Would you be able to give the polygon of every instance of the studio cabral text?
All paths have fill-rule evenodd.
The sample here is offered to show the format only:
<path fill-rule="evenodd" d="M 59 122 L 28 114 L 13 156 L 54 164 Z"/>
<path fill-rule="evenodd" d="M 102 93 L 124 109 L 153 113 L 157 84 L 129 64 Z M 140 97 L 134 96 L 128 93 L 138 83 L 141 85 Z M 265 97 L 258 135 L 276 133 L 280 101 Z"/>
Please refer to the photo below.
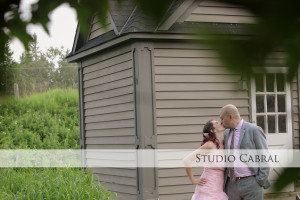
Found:
<path fill-rule="evenodd" d="M 210 155 L 204 154 L 205 155 L 199 154 L 197 154 L 196 157 L 197 157 L 196 162 L 206 162 L 210 163 L 217 162 L 228 162 L 230 163 L 238 161 L 245 163 L 251 163 L 249 162 L 256 163 L 278 163 L 279 161 L 277 155 L 253 155 L 243 154 L 236 156 L 238 155 L 214 155 L 208 154 Z"/>

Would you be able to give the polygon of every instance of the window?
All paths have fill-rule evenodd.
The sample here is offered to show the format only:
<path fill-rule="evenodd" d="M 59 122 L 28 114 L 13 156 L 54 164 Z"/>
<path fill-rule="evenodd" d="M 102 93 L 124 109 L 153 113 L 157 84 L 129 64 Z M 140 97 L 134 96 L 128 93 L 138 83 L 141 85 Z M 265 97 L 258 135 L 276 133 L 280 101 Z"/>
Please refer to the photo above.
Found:
<path fill-rule="evenodd" d="M 287 110 L 288 88 L 287 84 L 285 80 L 285 75 L 282 73 L 267 73 L 263 74 L 256 74 L 254 80 L 252 80 L 252 100 L 256 103 L 252 106 L 256 108 L 252 110 L 254 113 L 253 118 L 256 122 L 256 124 L 262 128 L 266 134 L 287 133 L 287 126 L 288 114 Z"/>

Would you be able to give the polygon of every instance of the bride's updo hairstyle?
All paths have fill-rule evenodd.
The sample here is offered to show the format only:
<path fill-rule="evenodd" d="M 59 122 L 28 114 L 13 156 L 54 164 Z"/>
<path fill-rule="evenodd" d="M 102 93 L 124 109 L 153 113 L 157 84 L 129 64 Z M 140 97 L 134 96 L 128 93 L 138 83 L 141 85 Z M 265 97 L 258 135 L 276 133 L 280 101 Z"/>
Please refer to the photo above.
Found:
<path fill-rule="evenodd" d="M 205 144 L 206 142 L 211 141 L 216 144 L 218 150 L 220 147 L 220 146 L 219 142 L 216 137 L 215 133 L 215 129 L 212 122 L 213 121 L 215 120 L 210 120 L 204 125 L 203 130 L 203 141 L 201 145 L 201 146 Z"/>

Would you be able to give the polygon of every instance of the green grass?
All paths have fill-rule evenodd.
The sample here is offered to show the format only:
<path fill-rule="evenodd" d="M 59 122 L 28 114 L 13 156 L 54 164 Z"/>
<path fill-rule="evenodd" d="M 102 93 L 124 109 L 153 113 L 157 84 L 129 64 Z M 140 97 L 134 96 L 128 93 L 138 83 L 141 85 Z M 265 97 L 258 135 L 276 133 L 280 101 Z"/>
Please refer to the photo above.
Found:
<path fill-rule="evenodd" d="M 44 93 L 37 94 L 17 99 L 10 97 L 0 99 L 0 149 L 80 149 L 79 124 L 79 113 L 78 92 L 75 90 L 54 90 Z M 108 200 L 113 199 L 112 193 L 108 191 L 99 184 L 95 182 L 91 172 L 84 173 L 80 168 L 0 168 L 0 200 L 58 200 L 95 199 Z"/>
<path fill-rule="evenodd" d="M 95 183 L 94 177 L 90 171 L 84 172 L 78 168 L 48 168 L 44 169 L 38 168 L 1 168 L 0 173 L 1 177 L 0 182 L 0 200 L 34 200 L 83 200 L 106 200 L 115 199 L 114 194 L 110 192 L 99 184 Z"/>
<path fill-rule="evenodd" d="M 0 145 L 1 149 L 80 149 L 79 124 L 79 116 L 78 93 L 76 90 L 54 90 L 45 93 L 37 94 L 19 99 L 17 99 L 10 97 L 4 99 L 0 99 Z"/>

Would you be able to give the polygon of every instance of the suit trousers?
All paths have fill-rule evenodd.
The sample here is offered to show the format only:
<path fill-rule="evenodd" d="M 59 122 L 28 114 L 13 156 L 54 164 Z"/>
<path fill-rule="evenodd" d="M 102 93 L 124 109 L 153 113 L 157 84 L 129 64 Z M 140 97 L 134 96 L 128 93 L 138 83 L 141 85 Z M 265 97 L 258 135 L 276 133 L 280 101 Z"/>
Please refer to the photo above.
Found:
<path fill-rule="evenodd" d="M 264 198 L 264 194 L 263 189 L 257 182 L 255 176 L 251 176 L 251 177 L 244 178 L 239 180 L 234 181 L 236 182 L 231 182 L 228 177 L 225 187 L 225 191 L 229 198 L 229 200 L 263 200 Z"/>

